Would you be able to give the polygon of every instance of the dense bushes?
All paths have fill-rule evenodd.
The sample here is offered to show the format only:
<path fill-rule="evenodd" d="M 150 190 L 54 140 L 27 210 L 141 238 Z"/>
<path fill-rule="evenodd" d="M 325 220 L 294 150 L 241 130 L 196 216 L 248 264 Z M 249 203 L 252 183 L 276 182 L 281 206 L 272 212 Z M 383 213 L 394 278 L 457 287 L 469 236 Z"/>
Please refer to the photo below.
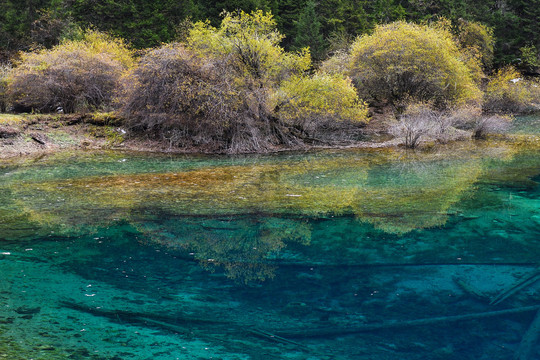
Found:
<path fill-rule="evenodd" d="M 540 82 L 537 81 L 524 79 L 520 73 L 515 68 L 508 66 L 497 71 L 490 80 L 487 86 L 484 97 L 484 110 L 491 113 L 498 112 L 523 113 L 540 110 Z"/>
<path fill-rule="evenodd" d="M 373 34 L 358 38 L 351 47 L 350 62 L 350 71 L 361 95 L 372 102 L 396 105 L 403 101 L 433 101 L 435 105 L 440 108 L 455 104 L 479 101 L 481 94 L 473 79 L 471 71 L 461 59 L 462 55 L 451 34 L 443 28 L 418 25 L 402 22 L 396 22 L 386 25 L 378 26 Z"/>
<path fill-rule="evenodd" d="M 183 23 L 184 43 L 174 43 L 141 52 L 136 65 L 132 53 L 123 42 L 98 32 L 88 31 L 78 40 L 65 41 L 49 50 L 45 49 L 23 54 L 14 68 L 0 67 L 0 110 L 6 111 L 8 104 L 18 110 L 43 112 L 62 111 L 68 113 L 118 108 L 132 133 L 167 142 L 172 147 L 195 147 L 199 150 L 227 152 L 262 152 L 281 147 L 299 148 L 309 144 L 325 144 L 347 142 L 358 138 L 363 124 L 367 119 L 367 106 L 360 98 L 368 100 L 376 112 L 385 106 L 384 112 L 394 111 L 398 120 L 388 131 L 405 139 L 406 146 L 415 148 L 423 137 L 446 142 L 463 135 L 462 129 L 473 130 L 475 137 L 483 137 L 486 132 L 502 129 L 506 123 L 493 118 L 488 121 L 475 115 L 465 122 L 463 114 L 472 109 L 480 112 L 482 96 L 479 86 L 485 87 L 484 110 L 488 112 L 521 112 L 539 107 L 540 88 L 538 83 L 523 80 L 513 68 L 501 69 L 488 83 L 483 70 L 489 68 L 493 53 L 493 37 L 489 28 L 481 24 L 463 21 L 454 26 L 445 18 L 428 25 L 417 25 L 400 21 L 377 27 L 372 35 L 357 38 L 349 49 L 336 50 L 333 57 L 314 68 L 308 48 L 288 53 L 280 45 L 283 39 L 271 15 L 258 11 L 251 13 L 225 13 L 220 28 L 207 22 Z"/>
<path fill-rule="evenodd" d="M 350 79 L 342 76 L 319 73 L 310 77 L 304 76 L 295 76 L 285 81 L 276 93 L 277 101 L 275 111 L 282 121 L 296 129 L 300 129 L 312 140 L 326 141 L 337 135 L 339 140 L 351 139 L 358 135 L 359 127 L 350 125 L 365 121 L 367 114 L 367 106 L 360 101 Z"/>
<path fill-rule="evenodd" d="M 166 139 L 174 146 L 206 146 L 208 150 L 234 152 L 264 151 L 282 145 L 293 147 L 314 141 L 330 141 L 336 131 L 346 135 L 335 138 L 348 138 L 348 132 L 358 127 L 358 123 L 366 120 L 367 111 L 365 105 L 359 101 L 350 81 L 339 75 L 332 76 L 322 74 L 307 78 L 305 72 L 310 66 L 309 52 L 287 53 L 278 45 L 282 37 L 275 29 L 275 23 L 271 16 L 258 11 L 253 13 L 226 14 L 220 28 L 215 28 L 204 22 L 195 23 L 189 33 L 186 45 L 167 45 L 149 52 L 141 59 L 139 67 L 133 71 L 132 84 L 128 91 L 123 112 L 132 130 L 148 132 L 159 138 Z"/>
<path fill-rule="evenodd" d="M 49 50 L 43 50 L 22 54 L 20 61 L 12 72 L 8 92 L 14 106 L 20 109 L 49 112 L 61 109 L 66 113 L 71 113 L 77 111 L 86 111 L 110 106 L 118 89 L 123 72 L 134 63 L 131 54 L 122 41 L 94 31 L 88 31 L 81 40 L 73 41 L 67 41 Z"/>

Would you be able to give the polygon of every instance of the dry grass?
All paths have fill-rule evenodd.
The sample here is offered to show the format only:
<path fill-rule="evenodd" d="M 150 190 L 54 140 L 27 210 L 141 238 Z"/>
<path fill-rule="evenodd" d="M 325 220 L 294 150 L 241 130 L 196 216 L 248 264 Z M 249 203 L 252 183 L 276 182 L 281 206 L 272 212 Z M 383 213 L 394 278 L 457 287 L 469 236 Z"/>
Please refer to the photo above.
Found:
<path fill-rule="evenodd" d="M 18 115 L 10 114 L 0 114 L 0 124 L 3 125 L 11 125 L 20 124 L 24 122 L 28 119 L 36 116 L 32 115 L 24 115 L 16 114 Z"/>

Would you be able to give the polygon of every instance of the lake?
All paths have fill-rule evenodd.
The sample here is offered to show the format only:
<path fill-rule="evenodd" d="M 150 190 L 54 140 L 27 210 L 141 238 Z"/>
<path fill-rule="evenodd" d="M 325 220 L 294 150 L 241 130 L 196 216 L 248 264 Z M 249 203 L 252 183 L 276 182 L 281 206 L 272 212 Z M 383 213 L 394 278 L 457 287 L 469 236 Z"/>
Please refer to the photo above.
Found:
<path fill-rule="evenodd" d="M 539 117 L 525 117 L 516 122 L 517 139 L 456 143 L 414 152 L 397 149 L 325 150 L 257 156 L 208 156 L 150 154 L 117 151 L 67 152 L 35 158 L 19 159 L 0 165 L 0 357 L 11 359 L 303 359 L 509 359 L 519 352 L 523 358 L 539 359 L 540 348 L 527 332 L 540 304 L 539 280 L 540 228 L 540 139 L 534 133 Z M 527 348 L 527 336 L 534 344 Z"/>

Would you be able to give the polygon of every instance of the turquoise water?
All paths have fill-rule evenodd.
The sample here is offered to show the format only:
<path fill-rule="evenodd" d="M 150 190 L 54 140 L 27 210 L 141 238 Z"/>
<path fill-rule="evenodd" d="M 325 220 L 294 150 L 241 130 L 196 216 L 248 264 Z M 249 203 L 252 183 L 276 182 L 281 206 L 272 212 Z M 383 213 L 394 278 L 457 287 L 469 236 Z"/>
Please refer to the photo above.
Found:
<path fill-rule="evenodd" d="M 398 150 L 349 150 L 238 157 L 173 156 L 118 152 L 65 153 L 36 159 L 23 159 L 0 167 L 0 357 L 11 359 L 484 359 L 511 359 L 517 352 L 540 302 L 540 284 L 533 281 L 498 304 L 489 304 L 498 294 L 537 273 L 540 250 L 540 149 L 529 139 L 526 146 L 505 142 L 448 145 L 434 150 L 414 153 Z M 528 359 L 540 359 L 540 346 L 528 350 Z M 460 315 L 490 313 L 494 314 L 463 319 Z M 504 309 L 518 309 L 511 314 L 492 313 Z M 424 324 L 410 321 L 442 317 Z"/>

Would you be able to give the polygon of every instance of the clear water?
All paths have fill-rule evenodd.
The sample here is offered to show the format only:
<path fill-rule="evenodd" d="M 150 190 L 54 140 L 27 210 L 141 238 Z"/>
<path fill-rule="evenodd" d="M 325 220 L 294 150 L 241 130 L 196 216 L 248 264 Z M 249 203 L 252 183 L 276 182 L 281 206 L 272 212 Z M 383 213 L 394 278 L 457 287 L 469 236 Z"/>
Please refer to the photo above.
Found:
<path fill-rule="evenodd" d="M 512 359 L 536 313 L 527 307 L 540 305 L 540 284 L 533 282 L 494 306 L 489 301 L 537 271 L 540 252 L 540 148 L 535 137 L 529 134 L 524 141 L 457 144 L 417 153 L 394 150 L 350 150 L 239 157 L 173 156 L 116 152 L 65 153 L 38 159 L 23 159 L 0 167 L 0 357 L 10 359 L 487 359 Z M 453 317 L 461 315 L 487 313 L 507 309 L 519 309 L 516 313 L 467 319 Z M 540 348 L 537 344 L 528 351 L 528 359 L 540 359 Z M 447 317 L 420 325 L 411 320 Z"/>

